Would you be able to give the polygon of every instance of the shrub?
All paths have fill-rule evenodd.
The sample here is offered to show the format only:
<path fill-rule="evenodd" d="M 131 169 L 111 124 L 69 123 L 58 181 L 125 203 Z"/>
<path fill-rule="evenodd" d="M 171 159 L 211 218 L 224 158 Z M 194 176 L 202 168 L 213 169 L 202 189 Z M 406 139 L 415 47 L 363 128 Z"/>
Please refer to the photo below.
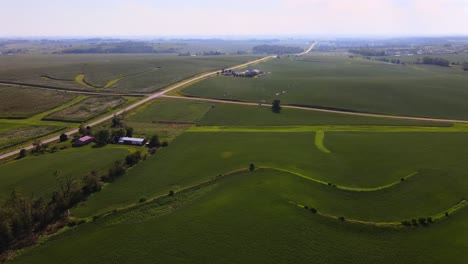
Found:
<path fill-rule="evenodd" d="M 317 209 L 312 207 L 313 208 L 308 209 L 314 214 L 316 214 L 318 212 Z"/>
<path fill-rule="evenodd" d="M 64 133 L 60 135 L 59 140 L 60 142 L 64 142 L 68 140 L 68 135 Z"/>
<path fill-rule="evenodd" d="M 427 224 L 426 219 L 425 217 L 420 217 L 418 220 L 419 224 L 424 225 L 426 225 Z"/>
<path fill-rule="evenodd" d="M 341 216 L 337 218 L 340 219 L 338 220 L 345 221 L 345 217 Z"/>
<path fill-rule="evenodd" d="M 27 153 L 26 149 L 21 149 L 19 153 L 19 158 L 23 158 L 26 157 Z"/>
<path fill-rule="evenodd" d="M 169 145 L 167 141 L 163 141 L 165 142 L 162 142 L 161 147 L 167 147 Z"/>
<path fill-rule="evenodd" d="M 168 195 L 172 197 L 173 195 L 174 197 L 174 191 L 172 190 L 170 190 Z"/>
<path fill-rule="evenodd" d="M 411 222 L 413 226 L 417 226 L 418 224 L 416 219 L 412 219 Z"/>
<path fill-rule="evenodd" d="M 249 171 L 251 171 L 251 172 L 255 170 L 255 164 L 254 163 L 250 163 L 249 167 Z"/>
<path fill-rule="evenodd" d="M 407 226 L 411 226 L 411 222 L 407 220 L 405 220 L 401 222 L 402 225 Z"/>
<path fill-rule="evenodd" d="M 147 198 L 143 197 L 139 199 L 139 203 L 143 203 L 147 201 Z"/>

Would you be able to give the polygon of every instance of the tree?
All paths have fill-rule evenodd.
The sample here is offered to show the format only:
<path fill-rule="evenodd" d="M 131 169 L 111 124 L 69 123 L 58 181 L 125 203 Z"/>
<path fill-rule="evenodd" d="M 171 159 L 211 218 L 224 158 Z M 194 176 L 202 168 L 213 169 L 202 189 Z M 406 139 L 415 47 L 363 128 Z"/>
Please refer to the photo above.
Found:
<path fill-rule="evenodd" d="M 59 138 L 60 142 L 64 142 L 68 140 L 68 135 L 64 133 L 60 135 L 60 140 Z"/>
<path fill-rule="evenodd" d="M 125 129 L 121 128 L 120 129 L 116 129 L 112 130 L 111 134 L 111 138 L 113 142 L 113 143 L 117 143 L 118 141 L 121 137 L 125 137 L 127 135 L 127 131 Z"/>
<path fill-rule="evenodd" d="M 168 195 L 172 197 L 173 195 L 174 197 L 174 191 L 172 190 L 170 190 Z"/>
<path fill-rule="evenodd" d="M 161 147 L 161 143 L 158 136 L 157 135 L 153 135 L 151 139 L 149 143 L 148 142 L 148 147 L 151 148 L 158 147 L 156 148 Z"/>
<path fill-rule="evenodd" d="M 142 152 L 138 151 L 136 153 L 130 154 L 126 156 L 126 165 L 130 167 L 138 163 L 141 159 L 142 158 L 141 153 Z"/>
<path fill-rule="evenodd" d="M 108 130 L 101 130 L 97 132 L 95 136 L 96 142 L 98 145 L 102 146 L 107 144 L 110 138 L 110 134 Z"/>
<path fill-rule="evenodd" d="M 116 128 L 121 127 L 123 126 L 119 118 L 115 115 L 114 115 L 112 119 L 112 123 L 111 127 Z"/>
<path fill-rule="evenodd" d="M 251 171 L 251 172 L 255 170 L 255 164 L 254 163 L 250 163 L 249 167 L 249 171 Z"/>
<path fill-rule="evenodd" d="M 127 127 L 126 130 L 126 136 L 128 137 L 132 137 L 133 135 L 133 131 L 135 130 L 131 127 Z"/>
<path fill-rule="evenodd" d="M 316 214 L 318 212 L 317 209 L 312 207 L 313 208 L 308 209 L 314 214 Z"/>
<path fill-rule="evenodd" d="M 79 128 L 79 134 L 84 135 L 86 134 L 86 128 L 82 123 Z"/>
<path fill-rule="evenodd" d="M 272 104 L 272 111 L 275 113 L 280 113 L 281 109 L 280 100 L 274 100 Z"/>
<path fill-rule="evenodd" d="M 23 158 L 26 157 L 27 153 L 26 149 L 21 149 L 19 153 L 19 158 Z"/>

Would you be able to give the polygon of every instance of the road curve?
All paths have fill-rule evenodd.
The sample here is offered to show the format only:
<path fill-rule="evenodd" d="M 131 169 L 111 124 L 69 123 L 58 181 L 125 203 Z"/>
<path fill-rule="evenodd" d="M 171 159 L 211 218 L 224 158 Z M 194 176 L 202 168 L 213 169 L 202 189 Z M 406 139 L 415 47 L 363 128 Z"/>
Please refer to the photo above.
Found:
<path fill-rule="evenodd" d="M 163 96 L 167 93 L 171 91 L 182 87 L 190 83 L 209 77 L 218 73 L 218 71 L 213 71 L 194 77 L 190 78 L 184 81 L 179 82 L 173 85 L 168 88 L 158 92 L 149 95 L 145 99 L 138 101 L 131 105 L 127 106 L 127 107 L 112 114 L 110 114 L 92 122 L 84 125 L 92 127 L 99 124 L 111 119 L 115 115 L 119 115 L 129 110 L 133 109 L 142 105 L 150 101 Z M 249 65 L 264 61 L 276 57 L 274 56 L 269 56 L 256 60 L 232 67 L 229 69 L 236 69 L 245 67 Z M 0 160 L 19 154 L 20 149 L 18 149 L 13 151 L 0 155 Z M 56 136 L 41 140 L 41 142 L 45 144 L 58 141 L 60 136 Z M 73 134 L 78 133 L 78 128 L 64 132 L 69 136 Z M 30 145 L 20 148 L 23 149 L 30 150 L 35 146 Z"/>
<path fill-rule="evenodd" d="M 313 49 L 315 48 L 315 47 L 318 43 L 318 41 L 317 41 L 312 44 L 311 45 L 307 50 L 301 53 L 296 54 L 296 56 L 300 56 L 304 55 L 308 53 Z"/>

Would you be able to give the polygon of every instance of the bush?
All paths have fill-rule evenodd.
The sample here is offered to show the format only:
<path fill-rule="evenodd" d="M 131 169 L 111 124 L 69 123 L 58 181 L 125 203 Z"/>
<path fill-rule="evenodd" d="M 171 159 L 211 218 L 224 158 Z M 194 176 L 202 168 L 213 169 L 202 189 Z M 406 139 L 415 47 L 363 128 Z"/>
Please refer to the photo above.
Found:
<path fill-rule="evenodd" d="M 418 220 L 419 224 L 424 225 L 428 224 L 427 223 L 426 221 L 428 220 L 424 217 L 420 217 Z"/>
<path fill-rule="evenodd" d="M 418 224 L 416 219 L 412 219 L 411 222 L 413 226 L 417 226 Z"/>
<path fill-rule="evenodd" d="M 138 163 L 141 159 L 142 158 L 141 153 L 142 152 L 138 151 L 132 154 L 127 155 L 125 161 L 126 161 L 126 165 L 130 167 Z"/>
<path fill-rule="evenodd" d="M 341 216 L 337 218 L 341 221 L 345 221 L 345 217 Z"/>
<path fill-rule="evenodd" d="M 27 153 L 26 149 L 21 149 L 19 153 L 19 158 L 23 158 L 26 157 Z"/>
<path fill-rule="evenodd" d="M 143 203 L 147 201 L 147 198 L 143 197 L 139 199 L 139 203 Z"/>
<path fill-rule="evenodd" d="M 168 195 L 172 197 L 173 195 L 174 197 L 174 193 L 175 194 L 173 190 L 170 190 Z"/>
<path fill-rule="evenodd" d="M 317 209 L 312 207 L 313 208 L 308 209 L 314 214 L 315 214 L 319 211 Z"/>
<path fill-rule="evenodd" d="M 68 140 L 68 135 L 64 133 L 60 135 L 59 140 L 60 142 L 64 142 Z"/>
<path fill-rule="evenodd" d="M 255 170 L 255 164 L 254 163 L 250 163 L 249 167 L 249 171 L 252 172 Z"/>
<path fill-rule="evenodd" d="M 411 222 L 407 220 L 405 220 L 401 222 L 402 225 L 407 226 L 411 226 Z"/>
<path fill-rule="evenodd" d="M 169 145 L 167 141 L 163 141 L 165 142 L 162 142 L 161 147 L 167 147 Z"/>

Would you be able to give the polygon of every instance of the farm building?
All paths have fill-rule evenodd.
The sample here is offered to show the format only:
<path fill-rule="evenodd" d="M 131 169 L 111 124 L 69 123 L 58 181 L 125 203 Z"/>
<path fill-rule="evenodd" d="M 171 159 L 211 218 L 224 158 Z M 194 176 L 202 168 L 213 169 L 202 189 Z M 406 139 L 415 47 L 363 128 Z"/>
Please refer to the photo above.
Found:
<path fill-rule="evenodd" d="M 140 138 L 122 137 L 121 137 L 118 142 L 120 144 L 133 145 L 137 145 L 141 146 L 145 144 L 146 143 L 146 139 Z"/>
<path fill-rule="evenodd" d="M 85 136 L 78 138 L 75 141 L 74 139 L 73 146 L 75 147 L 84 146 L 94 141 L 96 139 L 92 136 Z"/>

